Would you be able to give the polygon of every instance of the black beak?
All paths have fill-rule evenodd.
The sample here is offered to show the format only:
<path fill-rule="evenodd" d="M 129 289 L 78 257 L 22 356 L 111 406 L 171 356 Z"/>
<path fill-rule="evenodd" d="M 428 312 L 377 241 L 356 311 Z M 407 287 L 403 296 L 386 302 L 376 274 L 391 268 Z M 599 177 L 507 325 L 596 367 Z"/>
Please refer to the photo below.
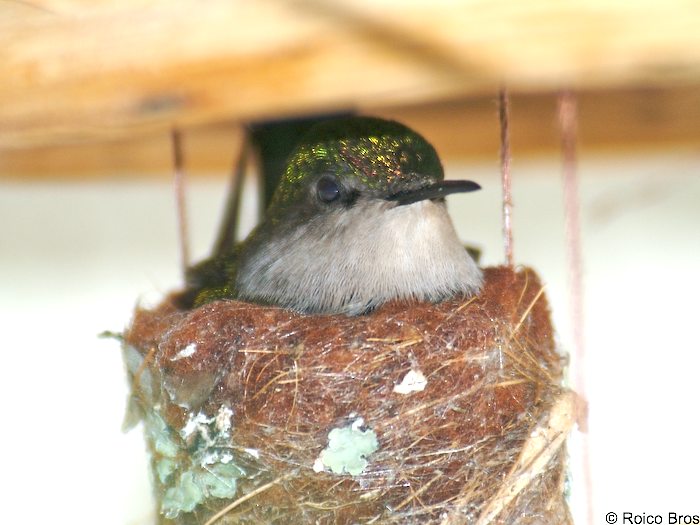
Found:
<path fill-rule="evenodd" d="M 411 204 L 428 199 L 438 199 L 454 193 L 469 192 L 475 191 L 481 189 L 480 185 L 472 181 L 465 180 L 459 181 L 442 181 L 438 183 L 413 190 L 401 191 L 389 196 L 386 200 L 397 202 L 398 205 L 404 205 Z"/>

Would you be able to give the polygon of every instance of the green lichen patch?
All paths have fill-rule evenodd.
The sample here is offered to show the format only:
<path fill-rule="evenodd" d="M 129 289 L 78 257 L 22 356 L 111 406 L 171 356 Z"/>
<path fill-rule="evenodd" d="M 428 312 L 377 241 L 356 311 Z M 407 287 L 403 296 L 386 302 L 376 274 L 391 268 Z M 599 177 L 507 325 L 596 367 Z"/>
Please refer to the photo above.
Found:
<path fill-rule="evenodd" d="M 362 473 L 369 463 L 366 457 L 376 451 L 379 447 L 376 433 L 372 429 L 360 430 L 364 424 L 363 418 L 359 418 L 349 426 L 332 429 L 328 435 L 328 445 L 321 453 L 314 466 L 314 470 L 321 471 L 326 467 L 336 474 L 343 474 L 358 475 Z"/>
<path fill-rule="evenodd" d="M 232 451 L 231 432 L 233 411 L 227 405 L 222 405 L 216 414 L 210 416 L 202 412 L 189 414 L 188 420 L 182 428 L 178 430 L 168 425 L 157 409 L 150 410 L 143 419 L 147 440 L 151 449 L 153 466 L 156 479 L 162 492 L 160 511 L 165 518 L 172 519 L 183 513 L 192 512 L 208 498 L 230 499 L 236 495 L 238 480 L 246 476 L 245 470 L 236 462 L 236 458 Z"/>
<path fill-rule="evenodd" d="M 177 482 L 168 488 L 165 492 L 161 502 L 161 512 L 166 518 L 171 519 L 176 517 L 182 512 L 191 512 L 208 497 L 219 498 L 231 498 L 235 496 L 237 488 L 237 480 L 245 475 L 244 471 L 232 463 L 227 464 L 217 464 L 207 467 L 195 466 L 181 474 Z"/>

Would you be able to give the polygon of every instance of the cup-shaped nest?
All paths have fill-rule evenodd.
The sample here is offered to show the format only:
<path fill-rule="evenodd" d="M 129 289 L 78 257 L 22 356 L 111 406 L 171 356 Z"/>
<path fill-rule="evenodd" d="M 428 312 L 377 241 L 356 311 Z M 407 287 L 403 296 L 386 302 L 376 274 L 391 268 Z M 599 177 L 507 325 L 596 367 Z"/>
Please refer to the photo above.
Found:
<path fill-rule="evenodd" d="M 169 299 L 153 310 L 139 309 L 125 337 L 124 353 L 132 389 L 130 413 L 144 421 L 161 523 L 194 524 L 497 524 L 565 524 L 571 521 L 563 493 L 565 474 L 563 441 L 574 419 L 574 396 L 561 387 L 563 360 L 555 347 L 547 302 L 539 278 L 529 269 L 486 268 L 484 289 L 476 298 L 456 298 L 437 304 L 393 302 L 366 316 L 307 316 L 276 308 L 231 301 L 217 301 L 190 311 L 179 311 Z"/>

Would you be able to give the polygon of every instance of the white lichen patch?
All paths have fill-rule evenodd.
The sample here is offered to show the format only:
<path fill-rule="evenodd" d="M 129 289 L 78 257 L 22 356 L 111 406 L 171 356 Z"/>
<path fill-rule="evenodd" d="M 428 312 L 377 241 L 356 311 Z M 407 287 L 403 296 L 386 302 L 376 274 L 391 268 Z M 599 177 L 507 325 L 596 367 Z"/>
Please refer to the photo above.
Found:
<path fill-rule="evenodd" d="M 214 419 L 209 417 L 201 411 L 196 414 L 190 413 L 187 421 L 184 427 L 180 430 L 180 434 L 183 439 L 187 440 L 195 434 L 199 434 L 203 438 L 205 442 L 210 443 L 211 439 L 209 435 L 209 425 Z"/>
<path fill-rule="evenodd" d="M 423 391 L 427 384 L 427 380 L 422 371 L 413 369 L 407 372 L 400 383 L 395 385 L 393 391 L 396 393 L 406 395 L 414 392 Z"/>
<path fill-rule="evenodd" d="M 259 450 L 251 448 L 245 448 L 244 451 L 248 454 L 257 459 L 261 458 L 260 457 L 260 453 Z"/>
<path fill-rule="evenodd" d="M 231 428 L 232 423 L 231 422 L 234 413 L 232 409 L 226 405 L 222 405 L 219 409 L 215 418 L 215 426 L 218 432 L 224 434 L 228 434 Z"/>
<path fill-rule="evenodd" d="M 172 361 L 177 361 L 181 359 L 189 357 L 195 354 L 197 347 L 197 343 L 190 343 L 176 354 L 169 359 Z"/>
<path fill-rule="evenodd" d="M 351 430 L 358 431 L 362 430 L 361 429 L 365 424 L 364 418 L 360 417 L 357 417 L 350 426 Z M 351 417 L 355 417 L 354 412 Z"/>
<path fill-rule="evenodd" d="M 181 437 L 186 441 L 194 439 L 195 435 L 199 435 L 204 442 L 206 446 L 211 446 L 222 438 L 228 438 L 232 424 L 233 410 L 226 405 L 222 405 L 215 416 L 211 417 L 200 411 L 196 414 L 190 413 L 186 423 L 180 432 Z"/>
<path fill-rule="evenodd" d="M 320 457 L 315 460 L 315 461 L 312 467 L 313 471 L 318 473 L 322 472 L 325 468 L 325 466 L 323 462 Z"/>
<path fill-rule="evenodd" d="M 218 463 L 227 464 L 233 460 L 233 456 L 230 452 L 218 450 L 210 450 L 201 455 L 200 465 L 206 466 Z"/>
<path fill-rule="evenodd" d="M 345 427 L 332 429 L 328 435 L 328 445 L 316 460 L 312 468 L 316 473 L 328 468 L 336 474 L 360 475 L 369 464 L 367 457 L 378 449 L 378 441 L 375 432 L 370 429 L 362 430 L 364 423 L 363 418 L 358 418 L 350 425 Z"/>

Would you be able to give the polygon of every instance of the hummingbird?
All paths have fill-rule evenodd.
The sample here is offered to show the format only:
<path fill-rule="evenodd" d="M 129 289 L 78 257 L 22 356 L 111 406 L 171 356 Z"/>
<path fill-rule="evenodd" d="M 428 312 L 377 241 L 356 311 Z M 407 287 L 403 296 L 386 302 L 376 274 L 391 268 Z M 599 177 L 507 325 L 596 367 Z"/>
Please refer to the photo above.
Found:
<path fill-rule="evenodd" d="M 186 278 L 185 301 L 196 307 L 214 300 L 228 298 L 281 307 L 308 314 L 364 314 L 391 300 L 440 301 L 459 294 L 470 296 L 479 292 L 482 284 L 482 272 L 461 243 L 446 209 L 445 196 L 453 193 L 474 191 L 481 188 L 475 181 L 444 181 L 444 171 L 436 150 L 419 134 L 398 122 L 369 117 L 350 117 L 320 122 L 310 130 L 291 153 L 284 173 L 261 222 L 245 240 L 189 269 Z"/>

